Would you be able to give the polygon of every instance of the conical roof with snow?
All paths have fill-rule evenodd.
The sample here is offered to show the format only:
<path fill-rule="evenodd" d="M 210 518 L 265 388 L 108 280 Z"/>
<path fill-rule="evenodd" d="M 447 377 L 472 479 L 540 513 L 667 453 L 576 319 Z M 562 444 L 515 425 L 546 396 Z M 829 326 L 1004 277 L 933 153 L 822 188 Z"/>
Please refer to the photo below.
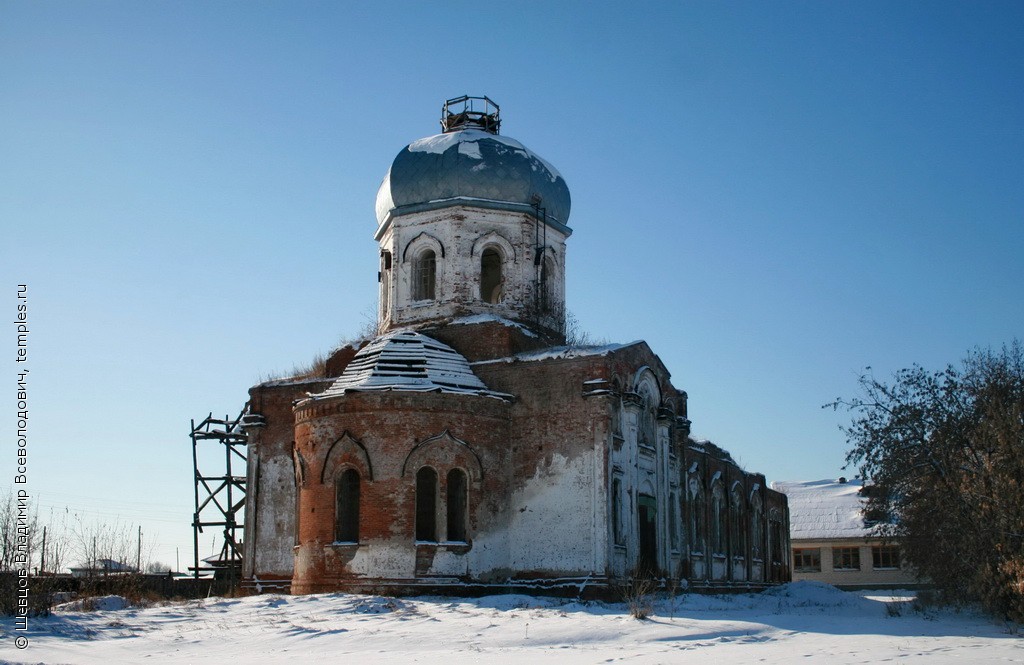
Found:
<path fill-rule="evenodd" d="M 318 399 L 340 395 L 350 391 L 378 391 L 385 390 L 423 392 L 437 391 L 449 393 L 475 394 L 502 397 L 506 395 L 489 391 L 484 383 L 473 373 L 467 360 L 452 348 L 421 333 L 406 330 L 390 332 L 371 341 L 356 354 L 340 377 L 324 392 L 313 397 Z"/>

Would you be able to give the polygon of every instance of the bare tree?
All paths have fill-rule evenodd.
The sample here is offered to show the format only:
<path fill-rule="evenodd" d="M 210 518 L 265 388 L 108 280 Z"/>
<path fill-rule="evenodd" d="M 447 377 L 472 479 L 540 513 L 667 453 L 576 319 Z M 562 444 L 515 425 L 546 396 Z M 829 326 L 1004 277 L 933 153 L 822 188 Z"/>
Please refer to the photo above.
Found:
<path fill-rule="evenodd" d="M 1019 484 L 1024 475 L 1024 350 L 1017 341 L 999 353 L 978 350 L 968 355 L 960 367 L 951 366 L 934 373 L 917 366 L 897 372 L 891 384 L 880 381 L 869 373 L 860 378 L 861 396 L 848 400 L 838 399 L 829 406 L 848 409 L 855 414 L 851 425 L 844 430 L 852 447 L 847 457 L 877 489 L 869 496 L 866 516 L 878 521 L 877 532 L 899 543 L 905 559 L 939 588 L 947 600 L 981 599 L 991 611 L 1019 622 L 1024 621 L 1024 497 Z"/>
<path fill-rule="evenodd" d="M 39 532 L 38 514 L 33 503 L 28 502 L 22 507 L 13 489 L 9 487 L 1 499 L 0 510 L 0 571 L 9 572 L 26 567 L 30 570 L 37 561 L 36 556 L 38 548 Z M 17 557 L 27 555 L 27 560 L 22 564 Z"/>

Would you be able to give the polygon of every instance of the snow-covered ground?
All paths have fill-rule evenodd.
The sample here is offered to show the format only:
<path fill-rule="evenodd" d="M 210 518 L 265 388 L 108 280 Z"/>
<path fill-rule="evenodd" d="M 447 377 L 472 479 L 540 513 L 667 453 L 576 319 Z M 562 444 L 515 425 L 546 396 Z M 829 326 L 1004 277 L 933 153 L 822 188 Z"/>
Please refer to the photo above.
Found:
<path fill-rule="evenodd" d="M 610 662 L 649 663 L 877 663 L 887 661 L 942 663 L 991 663 L 1024 662 L 1024 638 L 1012 628 L 973 612 L 911 609 L 909 596 L 853 595 L 819 583 L 797 582 L 757 595 L 704 596 L 693 593 L 656 601 L 652 617 L 642 621 L 631 618 L 625 605 L 508 595 L 471 599 L 427 597 L 405 599 L 336 594 L 297 597 L 270 595 L 233 599 L 211 599 L 137 608 L 121 608 L 118 598 L 105 599 L 102 610 L 80 611 L 67 604 L 51 617 L 31 620 L 28 649 L 16 650 L 13 619 L 0 621 L 0 660 L 18 663 L 271 663 L 340 662 L 346 655 L 361 663 L 377 657 L 388 663 L 597 663 Z"/>

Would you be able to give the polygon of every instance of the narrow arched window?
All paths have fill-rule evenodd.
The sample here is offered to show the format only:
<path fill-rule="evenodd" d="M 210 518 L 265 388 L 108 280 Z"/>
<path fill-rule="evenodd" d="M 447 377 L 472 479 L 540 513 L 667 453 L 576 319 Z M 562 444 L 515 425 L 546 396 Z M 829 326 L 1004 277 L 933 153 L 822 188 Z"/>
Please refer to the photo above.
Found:
<path fill-rule="evenodd" d="M 435 299 L 436 265 L 436 256 L 434 251 L 428 249 L 419 254 L 413 264 L 413 299 L 418 301 Z"/>
<path fill-rule="evenodd" d="M 335 540 L 339 542 L 347 542 L 354 543 L 359 541 L 360 478 L 359 473 L 355 470 L 350 468 L 343 471 L 336 482 L 336 529 Z"/>
<path fill-rule="evenodd" d="M 501 302 L 503 282 L 502 277 L 502 258 L 500 253 L 493 248 L 488 248 L 483 251 L 481 259 L 480 298 L 486 303 L 495 304 Z"/>
<path fill-rule="evenodd" d="M 467 482 L 466 475 L 461 469 L 452 469 L 447 476 L 447 541 L 466 542 L 467 492 Z"/>
<path fill-rule="evenodd" d="M 784 533 L 782 527 L 782 519 L 778 510 L 773 508 L 769 515 L 769 549 L 772 563 L 778 564 L 784 562 Z"/>
<path fill-rule="evenodd" d="M 422 467 L 416 474 L 416 492 L 415 501 L 416 511 L 415 536 L 417 541 L 424 541 L 433 542 L 437 540 L 436 518 L 437 496 L 437 474 L 435 470 L 429 467 Z"/>
<path fill-rule="evenodd" d="M 754 493 L 751 498 L 751 546 L 752 558 L 757 559 L 763 559 L 764 525 L 764 520 L 763 505 L 761 497 L 759 493 Z"/>
<path fill-rule="evenodd" d="M 673 551 L 678 551 L 679 524 L 678 495 L 673 491 L 669 497 L 669 530 L 670 546 Z"/>
<path fill-rule="evenodd" d="M 657 405 L 650 389 L 646 383 L 641 386 L 640 391 L 642 402 L 642 406 L 639 417 L 639 431 L 638 433 L 639 443 L 645 445 L 652 447 L 656 445 L 656 413 Z"/>
<path fill-rule="evenodd" d="M 692 477 L 689 482 L 690 506 L 690 517 L 691 551 L 697 554 L 703 554 L 705 546 L 705 531 L 704 527 L 705 511 L 705 499 L 703 489 L 699 481 Z"/>
<path fill-rule="evenodd" d="M 720 482 L 715 484 L 712 490 L 712 549 L 714 554 L 724 555 L 726 552 L 726 518 L 725 495 L 724 490 Z"/>
<path fill-rule="evenodd" d="M 733 557 L 746 557 L 746 523 L 743 496 L 739 485 L 735 485 L 730 494 L 730 544 Z"/>
<path fill-rule="evenodd" d="M 618 477 L 612 480 L 611 491 L 611 522 L 613 541 L 616 544 L 623 544 L 622 513 L 621 481 Z"/>

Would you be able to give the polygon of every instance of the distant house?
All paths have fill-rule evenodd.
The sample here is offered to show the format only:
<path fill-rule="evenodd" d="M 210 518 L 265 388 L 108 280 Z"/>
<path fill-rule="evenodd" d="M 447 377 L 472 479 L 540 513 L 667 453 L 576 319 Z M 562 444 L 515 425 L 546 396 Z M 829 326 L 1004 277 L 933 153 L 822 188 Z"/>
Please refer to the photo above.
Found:
<path fill-rule="evenodd" d="M 87 563 L 82 566 L 70 568 L 73 577 L 89 577 L 116 574 L 137 573 L 137 569 L 124 563 L 109 559 L 97 559 L 96 561 Z"/>
<path fill-rule="evenodd" d="M 912 587 L 918 585 L 916 574 L 903 563 L 898 546 L 883 542 L 873 531 L 874 522 L 865 519 L 864 511 L 871 486 L 865 486 L 862 480 L 841 478 L 835 480 L 773 483 L 773 488 L 787 495 L 790 509 L 790 518 L 793 579 L 819 581 L 848 589 Z"/>

